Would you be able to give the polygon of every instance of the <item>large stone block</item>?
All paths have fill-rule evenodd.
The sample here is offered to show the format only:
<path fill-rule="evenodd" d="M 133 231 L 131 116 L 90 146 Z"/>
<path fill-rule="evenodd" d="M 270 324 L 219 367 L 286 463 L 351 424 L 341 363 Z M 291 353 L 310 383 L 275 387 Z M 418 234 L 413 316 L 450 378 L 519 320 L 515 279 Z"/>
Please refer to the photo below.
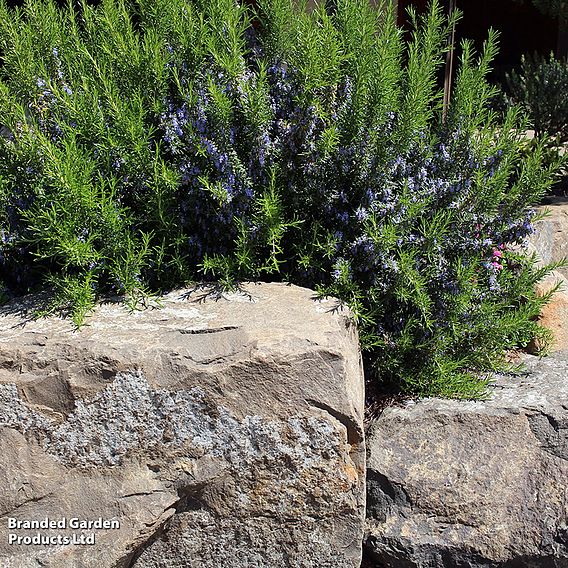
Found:
<path fill-rule="evenodd" d="M 368 435 L 368 529 L 366 544 L 371 558 L 370 565 L 387 568 L 566 568 L 568 563 L 568 358 L 565 353 L 541 360 L 528 356 L 526 374 L 520 377 L 499 376 L 493 386 L 489 400 L 473 402 L 428 399 L 388 408 L 373 425 Z"/>
<path fill-rule="evenodd" d="M 568 199 L 560 197 L 550 197 L 548 205 L 540 207 L 540 212 L 547 212 L 548 216 L 535 224 L 536 232 L 519 248 L 530 255 L 535 253 L 537 257 L 537 265 L 542 266 L 568 259 Z M 544 295 L 560 282 L 560 287 L 551 300 L 543 309 L 539 318 L 539 323 L 553 332 L 553 350 L 568 350 L 568 288 L 566 284 L 568 276 L 568 267 L 560 267 L 538 284 L 536 288 L 538 294 Z M 538 344 L 530 345 L 531 350 L 541 348 Z"/>
<path fill-rule="evenodd" d="M 535 224 L 536 231 L 528 240 L 528 253 L 536 252 L 538 258 L 543 265 L 568 259 L 568 199 L 561 197 L 550 197 L 549 204 L 540 208 L 540 211 L 548 211 L 548 216 Z M 557 270 L 561 275 L 568 279 L 568 267 Z"/>
<path fill-rule="evenodd" d="M 32 321 L 23 302 L 0 307 L 0 563 L 11 568 L 43 566 L 51 568 L 158 567 L 307 567 L 351 568 L 359 566 L 364 522 L 365 454 L 362 430 L 364 389 L 357 335 L 348 314 L 333 300 L 316 302 L 311 291 L 291 285 L 247 285 L 246 292 L 213 299 L 204 292 L 172 292 L 162 299 L 163 307 L 130 313 L 122 306 L 112 303 L 99 306 L 80 331 L 74 331 L 69 321 L 53 317 Z M 67 524 L 63 527 L 27 529 L 8 525 L 43 520 Z M 54 537 L 47 545 L 8 541 L 36 535 Z M 94 543 L 66 544 L 63 539 L 74 535 L 76 540 L 96 539 Z M 95 526 L 74 528 L 72 519 L 96 522 Z"/>
<path fill-rule="evenodd" d="M 550 347 L 552 351 L 568 351 L 568 281 L 560 273 L 555 271 L 536 285 L 536 293 L 543 296 L 555 289 L 557 289 L 550 300 L 542 309 L 538 319 L 539 324 L 552 332 L 552 343 Z M 542 346 L 535 342 L 529 346 L 531 351 L 535 348 L 536 352 Z"/>

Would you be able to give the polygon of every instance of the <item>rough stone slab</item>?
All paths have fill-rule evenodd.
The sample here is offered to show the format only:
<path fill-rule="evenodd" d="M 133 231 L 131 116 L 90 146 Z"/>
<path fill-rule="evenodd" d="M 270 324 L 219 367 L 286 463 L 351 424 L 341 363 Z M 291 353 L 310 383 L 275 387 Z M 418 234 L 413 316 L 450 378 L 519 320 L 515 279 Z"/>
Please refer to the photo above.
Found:
<path fill-rule="evenodd" d="M 568 282 L 564 276 L 555 270 L 554 272 L 537 284 L 536 289 L 537 294 L 543 296 L 556 288 L 556 290 L 549 302 L 542 309 L 538 319 L 539 324 L 552 332 L 553 339 L 551 347 L 552 351 L 568 351 Z M 541 346 L 536 342 L 530 346 L 537 353 Z"/>
<path fill-rule="evenodd" d="M 371 429 L 367 438 L 368 454 L 367 547 L 377 566 L 391 568 L 497 568 L 566 568 L 568 564 L 568 356 L 564 353 L 543 359 L 527 356 L 527 373 L 521 376 L 498 376 L 491 390 L 492 396 L 487 401 L 471 402 L 429 399 L 386 409 Z"/>
<path fill-rule="evenodd" d="M 547 217 L 535 223 L 535 233 L 528 238 L 523 244 L 514 248 L 529 255 L 536 254 L 537 266 L 542 267 L 554 263 L 568 260 L 568 199 L 563 197 L 549 197 L 547 205 L 538 208 L 538 213 L 546 213 Z M 539 323 L 552 331 L 553 337 L 552 350 L 557 351 L 568 350 L 568 267 L 559 267 L 535 286 L 537 293 L 543 295 L 549 292 L 558 282 L 561 286 L 548 304 L 544 306 L 539 317 Z M 542 346 L 537 341 L 529 346 L 530 353 L 537 353 Z"/>
<path fill-rule="evenodd" d="M 99 306 L 79 332 L 66 320 L 54 317 L 34 321 L 30 316 L 32 299 L 0 307 L 0 567 L 150 567 L 356 567 L 360 565 L 364 517 L 365 475 L 363 429 L 364 388 L 357 334 L 348 314 L 335 300 L 315 301 L 311 290 L 277 284 L 247 285 L 242 293 L 214 297 L 205 291 L 175 291 L 162 298 L 162 308 L 132 312 L 115 302 Z M 8 530 L 8 518 L 27 521 L 72 519 L 118 521 L 120 528 Z M 8 545 L 8 536 L 95 534 L 95 544 Z"/>

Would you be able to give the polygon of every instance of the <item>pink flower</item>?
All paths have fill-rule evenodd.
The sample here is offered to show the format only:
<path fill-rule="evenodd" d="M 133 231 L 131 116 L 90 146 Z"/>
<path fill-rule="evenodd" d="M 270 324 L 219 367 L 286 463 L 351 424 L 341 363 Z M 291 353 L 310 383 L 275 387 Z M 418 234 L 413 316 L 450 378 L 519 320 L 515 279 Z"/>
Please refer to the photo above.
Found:
<path fill-rule="evenodd" d="M 493 257 L 500 258 L 502 258 L 503 254 L 500 250 L 495 249 L 493 252 Z"/>
<path fill-rule="evenodd" d="M 503 266 L 498 262 L 495 261 L 491 263 L 494 269 L 498 270 L 502 270 L 503 268 Z"/>

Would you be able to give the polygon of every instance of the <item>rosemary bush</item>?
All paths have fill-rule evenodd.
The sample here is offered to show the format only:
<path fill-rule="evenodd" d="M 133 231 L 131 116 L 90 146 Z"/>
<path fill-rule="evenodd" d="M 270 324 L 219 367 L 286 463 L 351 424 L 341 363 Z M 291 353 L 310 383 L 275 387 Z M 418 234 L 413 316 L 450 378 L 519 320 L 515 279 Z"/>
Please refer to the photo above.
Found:
<path fill-rule="evenodd" d="M 513 107 L 499 126 L 487 103 L 494 94 L 486 79 L 496 47 L 492 32 L 479 58 L 464 41 L 451 107 L 444 114 L 437 79 L 451 26 L 436 0 L 422 19 L 414 17 L 415 33 L 407 45 L 389 10 L 374 11 L 365 0 L 339 0 L 331 16 L 322 7 L 309 14 L 290 0 L 260 0 L 257 13 L 233 0 L 103 0 L 100 6 L 59 9 L 48 0 L 29 0 L 23 9 L 8 9 L 3 0 L 0 5 L 1 78 L 0 119 L 9 135 L 0 143 L 0 264 L 5 296 L 48 285 L 56 291 L 53 309 L 67 309 L 79 326 L 98 297 L 123 293 L 132 305 L 165 288 L 211 278 L 228 287 L 247 279 L 287 280 L 341 298 L 354 310 L 371 375 L 415 394 L 468 397 L 483 393 L 483 372 L 504 366 L 504 351 L 547 334 L 533 321 L 545 299 L 534 296 L 533 286 L 549 269 L 538 269 L 514 247 L 533 231 L 534 210 L 530 208 L 550 186 L 553 165 L 544 165 L 541 145 L 527 156 L 518 133 L 523 126 L 519 111 Z"/>
<path fill-rule="evenodd" d="M 568 101 L 566 95 L 568 88 L 568 61 L 556 59 L 553 54 L 546 58 L 537 54 L 523 56 L 519 68 L 507 75 L 507 89 L 513 102 L 522 106 L 528 115 L 533 126 L 538 134 L 556 138 L 561 142 L 568 142 Z"/>

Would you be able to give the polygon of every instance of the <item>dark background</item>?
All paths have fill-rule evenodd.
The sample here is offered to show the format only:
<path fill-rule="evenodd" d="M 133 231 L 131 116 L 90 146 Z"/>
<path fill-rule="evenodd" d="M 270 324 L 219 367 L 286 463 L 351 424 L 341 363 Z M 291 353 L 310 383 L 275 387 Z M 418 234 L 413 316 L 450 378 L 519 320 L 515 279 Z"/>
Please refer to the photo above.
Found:
<path fill-rule="evenodd" d="M 500 32 L 499 53 L 495 61 L 495 67 L 503 71 L 518 63 L 522 54 L 536 52 L 546 56 L 553 52 L 557 52 L 559 45 L 559 21 L 541 14 L 528 0 L 524 2 L 517 0 L 457 0 L 457 8 L 464 13 L 456 29 L 456 38 L 458 43 L 463 38 L 473 39 L 479 50 L 487 36 L 488 28 L 494 28 Z M 406 9 L 410 4 L 420 11 L 424 11 L 427 4 L 426 0 L 399 0 L 398 5 L 399 24 L 407 25 Z M 444 0 L 447 8 L 449 0 Z"/>
<path fill-rule="evenodd" d="M 565 55 L 563 43 L 559 33 L 559 25 L 557 21 L 540 13 L 529 0 L 457 0 L 457 7 L 464 13 L 456 31 L 456 37 L 458 44 L 461 38 L 473 39 L 478 50 L 487 36 L 487 30 L 492 27 L 500 31 L 500 49 L 495 64 L 498 74 L 505 72 L 520 61 L 521 54 L 535 52 L 545 55 L 555 52 L 559 55 Z M 406 9 L 410 4 L 419 12 L 425 11 L 427 0 L 398 0 L 398 19 L 400 24 L 408 27 Z M 8 6 L 22 6 L 24 0 L 7 0 Z M 101 0 L 88 0 L 88 4 L 97 5 Z M 66 5 L 67 0 L 58 0 L 57 4 Z M 450 0 L 441 0 L 448 7 Z M 254 0 L 243 0 L 247 2 L 254 2 Z M 379 0 L 372 0 L 377 4 Z"/>

